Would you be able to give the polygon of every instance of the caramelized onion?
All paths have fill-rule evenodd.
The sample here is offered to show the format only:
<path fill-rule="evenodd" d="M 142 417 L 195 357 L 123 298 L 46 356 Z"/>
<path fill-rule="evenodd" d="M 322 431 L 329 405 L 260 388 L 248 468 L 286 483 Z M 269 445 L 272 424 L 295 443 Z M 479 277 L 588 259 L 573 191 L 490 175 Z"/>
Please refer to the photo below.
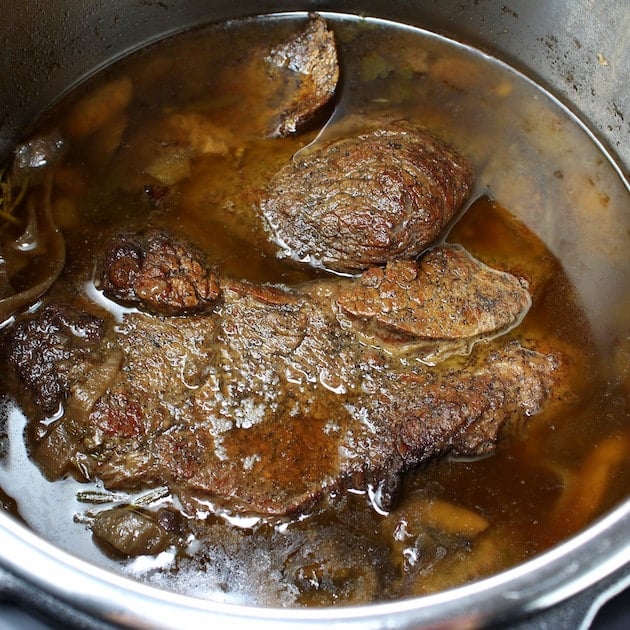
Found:
<path fill-rule="evenodd" d="M 105 542 L 118 553 L 129 557 L 133 557 L 146 554 L 153 555 L 165 550 L 170 543 L 168 533 L 150 516 L 142 512 L 129 508 L 119 507 L 103 511 L 97 514 L 91 528 L 94 536 L 100 542 Z"/>
<path fill-rule="evenodd" d="M 45 181 L 43 197 L 40 204 L 32 205 L 32 198 L 28 201 L 31 220 L 24 233 L 17 243 L 23 242 L 27 237 L 32 244 L 30 251 L 40 250 L 45 254 L 48 265 L 45 277 L 34 285 L 22 291 L 15 293 L 9 293 L 8 271 L 4 260 L 0 257 L 0 323 L 32 304 L 46 292 L 59 276 L 65 263 L 65 243 L 61 233 L 54 223 L 52 217 L 51 195 L 52 187 L 52 176 L 48 175 Z"/>
<path fill-rule="evenodd" d="M 85 379 L 74 387 L 66 404 L 66 413 L 64 417 L 56 421 L 35 448 L 35 457 L 42 468 L 47 478 L 53 480 L 59 478 L 67 469 L 81 442 L 85 438 L 86 426 L 85 418 L 94 404 L 112 382 L 120 367 L 122 356 L 120 352 L 113 351 L 106 358 L 103 363 L 87 373 Z"/>

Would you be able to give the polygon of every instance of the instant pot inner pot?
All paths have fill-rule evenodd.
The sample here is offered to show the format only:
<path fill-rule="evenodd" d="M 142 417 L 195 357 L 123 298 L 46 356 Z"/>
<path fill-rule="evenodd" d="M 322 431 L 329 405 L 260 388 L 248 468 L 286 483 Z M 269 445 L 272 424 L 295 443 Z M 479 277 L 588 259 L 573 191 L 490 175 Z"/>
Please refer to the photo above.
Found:
<path fill-rule="evenodd" d="M 624 301 L 629 273 L 623 225 L 627 226 L 627 184 L 619 179 L 628 166 L 625 80 L 623 25 L 628 23 L 628 12 L 610 5 L 593 19 L 593 13 L 560 1 L 543 6 L 516 2 L 510 5 L 445 3 L 412 8 L 406 3 L 365 3 L 360 12 L 418 26 L 498 56 L 549 90 L 590 126 L 586 129 L 557 103 L 507 69 L 498 70 L 485 116 L 476 120 L 480 130 L 490 120 L 503 129 L 497 136 L 506 141 L 501 150 L 485 149 L 481 141 L 467 140 L 465 115 L 446 110 L 455 122 L 451 127 L 440 118 L 444 111 L 428 107 L 412 114 L 438 129 L 473 159 L 478 179 L 467 213 L 448 238 L 474 248 L 474 218 L 508 210 L 535 233 L 564 268 L 561 285 L 575 303 L 576 319 L 589 320 L 583 331 L 595 354 L 614 356 L 613 363 L 624 362 Z M 443 592 L 439 588 L 412 587 L 401 601 L 349 609 L 328 609 L 333 600 L 310 595 L 303 600 L 214 598 L 214 603 L 191 600 L 151 589 L 87 565 L 65 553 L 91 558 L 89 534 L 75 538 L 69 530 L 51 539 L 62 551 L 53 548 L 4 515 L 0 523 L 8 552 L 2 561 L 11 576 L 5 589 L 32 599 L 39 588 L 99 618 L 125 623 L 144 617 L 177 623 L 170 606 L 179 605 L 191 619 L 212 617 L 271 623 L 263 609 L 244 610 L 236 604 L 282 605 L 311 602 L 325 609 L 275 611 L 274 623 L 344 618 L 349 624 L 371 621 L 377 628 L 387 616 L 398 615 L 400 626 L 447 617 L 477 616 L 475 624 L 500 616 L 553 604 L 622 566 L 628 531 L 628 504 L 617 508 L 593 526 L 548 552 L 479 584 Z M 2 130 L 0 154 L 6 156 L 44 109 L 95 71 L 141 47 L 175 33 L 223 18 L 297 9 L 321 11 L 342 34 L 341 51 L 351 37 L 325 3 L 300 7 L 283 3 L 224 8 L 221 3 L 151 4 L 128 7 L 76 7 L 54 2 L 35 13 L 20 7 L 14 21 L 24 27 L 1 33 L 8 45 L 9 70 L 2 75 Z M 352 100 L 352 86 L 344 85 L 328 133 L 356 103 L 362 111 L 383 114 L 407 99 L 415 81 L 428 76 L 447 91 L 476 89 L 465 72 L 467 55 L 489 65 L 479 54 L 457 46 L 445 54 L 449 44 L 433 36 L 419 36 L 426 59 L 413 48 L 414 36 L 408 28 L 393 29 L 371 52 L 356 39 L 359 62 L 342 62 L 342 71 L 383 87 L 383 92 Z M 533 108 L 513 121 L 539 126 L 528 130 L 529 149 L 545 157 L 535 158 L 523 151 L 509 119 L 502 117 L 513 89 L 550 103 L 548 109 Z M 413 496 L 457 478 L 457 466 L 469 466 L 471 479 L 479 469 L 492 474 L 492 462 L 454 463 L 407 483 Z M 57 482 L 39 496 L 42 506 L 19 511 L 45 539 L 52 529 L 64 530 L 53 516 L 36 526 L 37 512 L 48 500 L 51 513 L 72 484 Z M 158 586 L 204 597 L 204 585 L 182 587 L 179 582 L 146 577 L 160 572 L 157 564 L 142 572 L 142 557 L 128 564 L 124 573 Z M 25 449 L 16 447 L 25 426 L 17 411 L 8 414 L 9 458 L 14 466 L 32 467 Z M 408 45 L 413 62 L 393 89 L 386 51 Z M 320 567 L 301 564 L 300 583 L 326 590 Z M 595 456 L 573 474 L 587 482 L 606 467 Z M 598 437 L 613 456 L 628 430 L 613 431 Z M 408 554 L 428 549 L 426 536 L 420 546 L 402 546 L 401 562 L 408 568 L 418 561 Z M 249 545 L 248 534 L 238 535 L 234 541 L 223 540 L 223 550 Z M 536 474 L 543 484 L 568 481 L 556 472 Z M 520 161 L 543 165 L 544 175 L 512 166 Z M 377 33 L 390 28 L 385 22 L 366 20 L 362 26 Z M 18 497 L 20 480 L 2 482 L 6 494 Z M 541 438 L 555 440 L 562 428 L 540 429 Z M 114 611 L 103 608 L 109 592 L 119 603 Z M 621 488 L 610 502 L 623 498 L 624 471 L 615 483 Z M 104 557 L 90 560 L 111 570 L 117 565 Z M 334 11 L 354 13 L 359 7 L 341 4 Z M 343 604 L 365 604 L 371 598 L 349 598 Z M 547 298 L 540 313 L 553 311 L 553 300 Z M 561 223 L 552 216 L 559 207 L 566 219 Z M 82 586 L 78 598 L 70 586 L 79 580 Z M 551 184 L 560 191 L 558 198 L 546 192 Z M 557 332 L 561 325 L 531 329 Z M 363 559 L 377 563 L 379 558 L 366 552 Z M 431 541 L 438 559 L 441 542 Z M 521 188 L 509 184 L 521 175 Z M 568 536 L 584 525 L 578 520 Z M 580 155 L 579 167 L 568 154 Z M 465 99 L 452 101 L 465 110 Z M 612 396 L 608 391 L 593 408 Z M 374 599 L 387 599 L 387 589 Z M 67 583 L 52 577 L 66 574 Z M 369 589 L 370 575 L 361 577 Z M 366 533 L 355 527 L 364 543 Z M 590 223 L 594 210 L 600 219 Z M 253 549 L 267 563 L 270 558 Z M 504 593 L 506 584 L 514 599 Z M 464 491 L 455 503 L 464 501 Z"/>

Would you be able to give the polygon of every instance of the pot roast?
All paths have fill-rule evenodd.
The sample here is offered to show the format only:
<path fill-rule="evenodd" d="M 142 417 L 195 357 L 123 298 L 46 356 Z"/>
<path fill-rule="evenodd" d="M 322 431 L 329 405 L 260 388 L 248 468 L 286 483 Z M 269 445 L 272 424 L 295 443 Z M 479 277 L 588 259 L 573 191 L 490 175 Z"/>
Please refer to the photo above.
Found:
<path fill-rule="evenodd" d="M 39 147 L 38 138 L 63 138 L 63 151 L 39 172 L 29 164 L 26 202 L 38 204 L 45 177 L 55 176 L 48 212 L 66 240 L 64 269 L 40 301 L 11 307 L 0 331 L 1 403 L 7 408 L 0 429 L 2 503 L 51 541 L 102 565 L 165 588 L 199 596 L 272 605 L 352 604 L 435 592 L 509 567 L 561 540 L 606 507 L 606 486 L 627 446 L 619 430 L 620 396 L 597 362 L 606 357 L 591 333 L 592 311 L 568 274 L 556 233 L 557 216 L 574 217 L 561 227 L 573 239 L 581 206 L 592 208 L 603 185 L 595 177 L 585 193 L 566 155 L 588 156 L 519 78 L 466 50 L 388 26 L 312 17 L 236 22 L 186 34 L 124 60 L 66 98 L 23 147 Z M 34 284 L 26 263 L 18 270 L 12 242 L 22 227 L 3 226 L 0 302 Z"/>
<path fill-rule="evenodd" d="M 165 316 L 129 311 L 116 325 L 73 305 L 52 305 L 16 323 L 3 343 L 9 361 L 42 409 L 51 413 L 62 403 L 66 415 L 53 423 L 34 447 L 34 456 L 53 479 L 73 468 L 115 490 L 167 485 L 189 507 L 202 500 L 230 513 L 281 516 L 307 512 L 324 497 L 347 487 L 370 492 L 380 510 L 391 509 L 402 472 L 444 452 L 475 457 L 490 452 L 504 423 L 536 413 L 549 398 L 562 373 L 560 356 L 539 341 L 529 349 L 514 341 L 467 356 L 476 341 L 504 332 L 519 321 L 530 305 L 528 289 L 514 276 L 489 269 L 457 246 L 438 246 L 417 262 L 397 262 L 367 271 L 357 279 L 324 279 L 291 289 L 232 281 L 206 268 L 200 253 L 164 233 L 121 235 L 106 249 L 102 285 L 111 297 L 154 313 L 164 306 Z M 433 370 L 426 362 L 440 353 L 464 355 L 460 360 Z M 202 305 L 206 312 L 187 316 Z"/>
<path fill-rule="evenodd" d="M 460 246 L 439 245 L 427 250 L 466 200 L 472 185 L 472 169 L 465 158 L 425 129 L 403 122 L 391 121 L 323 144 L 295 157 L 270 180 L 256 204 L 276 239 L 294 258 L 338 272 L 365 271 L 357 278 L 327 278 L 291 287 L 235 281 L 208 265 L 204 253 L 185 240 L 160 230 L 119 234 L 103 247 L 99 287 L 104 295 L 127 308 L 116 323 L 82 300 L 54 302 L 22 317 L 4 333 L 3 353 L 43 416 L 63 410 L 60 418 L 39 427 L 32 446 L 34 457 L 51 480 L 70 472 L 80 477 L 101 480 L 108 490 L 168 487 L 191 515 L 199 503 L 230 514 L 282 517 L 306 513 L 345 488 L 366 492 L 379 512 L 392 509 L 403 472 L 444 453 L 477 457 L 491 451 L 504 424 L 539 412 L 563 379 L 562 356 L 550 343 L 514 341 L 472 347 L 503 335 L 520 322 L 532 303 L 526 281 L 478 262 Z M 243 72 L 269 75 L 263 117 L 274 126 L 272 137 L 295 133 L 332 99 L 339 75 L 334 37 L 320 17 L 312 16 L 304 29 L 262 55 L 258 49 L 244 59 Z M 225 156 L 231 152 L 229 136 L 195 112 L 167 114 L 156 149 L 173 144 L 193 154 Z M 110 83 L 112 92 L 129 100 L 129 80 Z M 159 156 L 148 173 L 164 175 Z M 177 180 L 168 172 L 161 182 L 172 186 Z"/>

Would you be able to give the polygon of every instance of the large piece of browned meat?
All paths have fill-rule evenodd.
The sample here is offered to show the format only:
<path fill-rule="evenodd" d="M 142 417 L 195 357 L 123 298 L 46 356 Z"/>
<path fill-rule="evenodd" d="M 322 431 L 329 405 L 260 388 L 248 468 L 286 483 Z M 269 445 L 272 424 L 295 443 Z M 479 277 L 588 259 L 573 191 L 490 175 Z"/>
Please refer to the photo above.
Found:
<path fill-rule="evenodd" d="M 503 423 L 539 412 L 562 373 L 560 358 L 552 349 L 511 342 L 472 345 L 517 324 L 529 305 L 529 294 L 516 277 L 487 268 L 457 246 L 442 246 L 428 252 L 420 262 L 400 262 L 366 272 L 361 278 L 322 280 L 291 289 L 247 284 L 214 277 L 220 286 L 209 313 L 179 316 L 168 291 L 162 293 L 169 316 L 129 311 L 116 325 L 68 306 L 51 306 L 22 319 L 5 333 L 4 345 L 8 360 L 42 409 L 54 410 L 62 402 L 66 413 L 34 444 L 33 455 L 52 478 L 72 467 L 114 489 L 168 485 L 192 513 L 199 508 L 270 516 L 292 514 L 310 509 L 325 496 L 348 487 L 370 492 L 383 510 L 391 504 L 401 472 L 444 452 L 478 455 L 491 451 Z M 161 234 L 120 237 L 110 249 L 103 273 L 109 293 L 155 313 L 162 298 L 145 303 L 146 277 L 164 288 L 183 271 L 203 264 L 185 246 Z M 458 355 L 435 366 L 427 365 L 453 353 Z M 210 278 L 209 269 L 194 276 Z"/>
<path fill-rule="evenodd" d="M 354 272 L 395 259 L 416 257 L 436 239 L 461 206 L 471 190 L 473 177 L 469 163 L 463 156 L 427 131 L 401 122 L 324 143 L 296 156 L 273 177 L 259 206 L 276 241 L 293 258 L 341 272 Z"/>

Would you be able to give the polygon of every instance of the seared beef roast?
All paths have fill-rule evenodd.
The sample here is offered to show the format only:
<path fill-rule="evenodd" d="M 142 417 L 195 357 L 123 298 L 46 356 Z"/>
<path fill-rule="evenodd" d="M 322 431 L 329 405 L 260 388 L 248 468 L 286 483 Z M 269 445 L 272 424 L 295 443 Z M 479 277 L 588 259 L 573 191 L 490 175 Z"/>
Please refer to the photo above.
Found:
<path fill-rule="evenodd" d="M 260 204 L 261 210 L 277 242 L 294 258 L 341 272 L 353 272 L 394 259 L 415 257 L 432 243 L 461 206 L 472 188 L 472 172 L 465 158 L 426 131 L 400 122 L 353 136 L 331 141 L 303 156 L 299 154 L 273 177 Z"/>
<path fill-rule="evenodd" d="M 530 304 L 529 294 L 522 283 L 512 275 L 488 268 L 459 246 L 442 246 L 426 252 L 421 265 L 413 261 L 392 261 L 383 268 L 371 268 L 362 275 L 359 282 L 341 285 L 337 302 L 342 311 L 355 320 L 354 326 L 363 333 L 367 343 L 372 343 L 375 336 L 379 338 L 379 344 L 385 344 L 389 338 L 399 348 L 407 341 L 412 345 L 417 356 L 426 360 L 461 350 L 482 336 L 486 339 L 494 333 L 500 333 L 517 323 L 519 313 L 525 313 Z"/>
<path fill-rule="evenodd" d="M 192 515 L 198 508 L 278 517 L 310 509 L 324 496 L 349 487 L 370 491 L 377 506 L 388 510 L 402 472 L 431 457 L 450 452 L 473 455 L 489 452 L 503 423 L 538 412 L 563 373 L 561 357 L 539 342 L 530 350 L 516 342 L 479 344 L 470 355 L 471 344 L 518 321 L 529 306 L 528 292 L 515 277 L 488 269 L 456 246 L 443 246 L 428 253 L 419 263 L 392 263 L 384 270 L 370 270 L 358 279 L 324 279 L 291 289 L 219 279 L 221 294 L 210 313 L 166 317 L 136 312 L 125 313 L 116 325 L 105 326 L 101 319 L 58 306 L 28 316 L 6 333 L 5 350 L 37 402 L 47 409 L 63 401 L 65 416 L 51 424 L 34 448 L 34 456 L 52 478 L 75 466 L 83 475 L 100 478 L 110 490 L 168 485 Z M 126 240 L 136 247 L 169 242 L 166 236 L 118 238 L 112 251 L 127 251 Z M 430 368 L 424 361 L 428 342 L 435 358 L 442 342 L 459 355 Z M 39 369 L 64 375 L 49 393 L 35 376 Z M 122 257 L 109 255 L 105 262 L 105 279 L 121 264 Z M 64 351 L 59 355 L 43 351 L 33 354 L 39 340 Z M 123 297 L 127 295 L 123 280 L 134 281 L 134 274 L 116 274 Z M 50 340 L 50 318 L 64 321 Z M 100 331 L 86 340 L 79 323 L 84 327 Z M 181 251 L 182 243 L 173 242 L 167 251 Z M 134 260 L 145 256 L 132 248 Z M 449 322 L 442 332 L 437 322 Z"/>

